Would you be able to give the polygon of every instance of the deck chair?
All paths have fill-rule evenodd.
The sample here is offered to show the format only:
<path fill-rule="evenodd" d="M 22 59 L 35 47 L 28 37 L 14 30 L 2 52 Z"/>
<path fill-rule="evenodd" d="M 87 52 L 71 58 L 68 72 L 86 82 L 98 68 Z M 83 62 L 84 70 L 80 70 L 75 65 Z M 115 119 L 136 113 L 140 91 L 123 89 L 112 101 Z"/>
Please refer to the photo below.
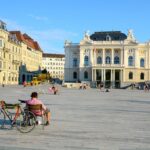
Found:
<path fill-rule="evenodd" d="M 27 106 L 28 110 L 34 113 L 35 114 L 36 118 L 38 116 L 42 118 L 42 129 L 44 129 L 44 124 L 45 126 L 44 122 L 45 124 L 45 113 L 43 113 L 42 109 L 43 111 L 42 104 L 30 105 L 32 104 L 27 104 Z M 41 111 L 41 115 L 38 115 L 33 112 L 35 112 L 36 111 Z"/>

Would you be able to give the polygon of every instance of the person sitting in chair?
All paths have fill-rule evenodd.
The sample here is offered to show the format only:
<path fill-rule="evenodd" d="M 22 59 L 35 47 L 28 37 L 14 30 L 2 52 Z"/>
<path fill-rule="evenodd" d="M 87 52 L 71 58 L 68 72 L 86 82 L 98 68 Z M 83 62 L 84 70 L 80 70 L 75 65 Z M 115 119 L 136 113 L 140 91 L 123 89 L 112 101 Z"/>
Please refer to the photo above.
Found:
<path fill-rule="evenodd" d="M 46 125 L 49 125 L 50 123 L 50 110 L 44 105 L 42 101 L 38 99 L 38 93 L 36 92 L 32 92 L 31 95 L 31 99 L 26 102 L 27 106 L 29 103 L 31 105 L 42 104 L 43 112 L 42 113 L 45 114 L 46 121 Z M 40 115 L 41 113 L 41 111 L 40 110 L 32 113 L 36 114 L 34 115 Z"/>

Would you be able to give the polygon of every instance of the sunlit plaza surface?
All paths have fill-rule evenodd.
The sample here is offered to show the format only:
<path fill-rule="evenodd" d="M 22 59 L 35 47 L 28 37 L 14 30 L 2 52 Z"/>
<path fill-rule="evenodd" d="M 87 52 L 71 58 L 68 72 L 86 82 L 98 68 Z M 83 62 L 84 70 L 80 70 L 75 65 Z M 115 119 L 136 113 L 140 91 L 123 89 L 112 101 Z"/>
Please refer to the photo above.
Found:
<path fill-rule="evenodd" d="M 46 126 L 43 131 L 42 126 L 38 125 L 32 132 L 25 134 L 21 133 L 15 128 L 8 130 L 0 130 L 0 150 L 71 150 L 150 150 L 150 92 L 145 92 L 142 90 L 122 90 L 110 89 L 110 92 L 105 92 L 98 89 L 89 89 L 85 90 L 73 89 L 69 89 L 61 87 L 58 95 L 55 95 L 48 93 L 48 89 L 49 85 L 39 85 L 41 86 L 28 87 L 24 88 L 23 86 L 10 86 L 0 87 L 0 99 L 4 99 L 6 102 L 17 103 L 19 99 L 29 99 L 32 91 L 36 91 L 39 92 L 39 99 L 41 99 L 51 111 L 51 122 L 50 126 Z"/>

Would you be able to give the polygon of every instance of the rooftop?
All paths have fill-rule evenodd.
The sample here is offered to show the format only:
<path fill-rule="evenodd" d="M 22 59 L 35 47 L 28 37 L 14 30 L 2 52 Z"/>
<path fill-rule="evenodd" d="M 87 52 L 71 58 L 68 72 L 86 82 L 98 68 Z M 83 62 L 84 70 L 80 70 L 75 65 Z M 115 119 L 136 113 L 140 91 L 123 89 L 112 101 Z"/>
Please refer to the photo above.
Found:
<path fill-rule="evenodd" d="M 64 58 L 66 56 L 63 54 L 57 54 L 47 53 L 43 53 L 43 57 L 56 58 Z"/>
<path fill-rule="evenodd" d="M 20 42 L 24 42 L 24 43 L 28 45 L 26 46 L 33 48 L 35 50 L 43 52 L 42 51 L 42 50 L 39 45 L 38 42 L 33 40 L 30 36 L 25 33 L 23 34 L 19 31 L 10 31 L 11 34 L 15 34 L 17 38 Z"/>
<path fill-rule="evenodd" d="M 93 33 L 90 37 L 91 40 L 96 41 L 122 41 L 126 39 L 127 37 L 128 36 L 120 31 L 103 31 L 105 32 L 101 31 L 103 32 L 97 32 Z"/>

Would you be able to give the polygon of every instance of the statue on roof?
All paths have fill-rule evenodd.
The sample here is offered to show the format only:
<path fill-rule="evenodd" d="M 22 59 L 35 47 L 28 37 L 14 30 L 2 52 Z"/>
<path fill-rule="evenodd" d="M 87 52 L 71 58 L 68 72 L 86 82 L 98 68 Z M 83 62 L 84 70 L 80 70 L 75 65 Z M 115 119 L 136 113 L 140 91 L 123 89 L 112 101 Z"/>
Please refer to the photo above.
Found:
<path fill-rule="evenodd" d="M 128 31 L 127 40 L 134 41 L 136 41 L 133 33 L 133 30 L 129 29 Z"/>
<path fill-rule="evenodd" d="M 85 30 L 84 39 L 85 40 L 90 40 L 90 36 L 89 33 L 90 31 L 88 29 L 86 32 Z"/>

